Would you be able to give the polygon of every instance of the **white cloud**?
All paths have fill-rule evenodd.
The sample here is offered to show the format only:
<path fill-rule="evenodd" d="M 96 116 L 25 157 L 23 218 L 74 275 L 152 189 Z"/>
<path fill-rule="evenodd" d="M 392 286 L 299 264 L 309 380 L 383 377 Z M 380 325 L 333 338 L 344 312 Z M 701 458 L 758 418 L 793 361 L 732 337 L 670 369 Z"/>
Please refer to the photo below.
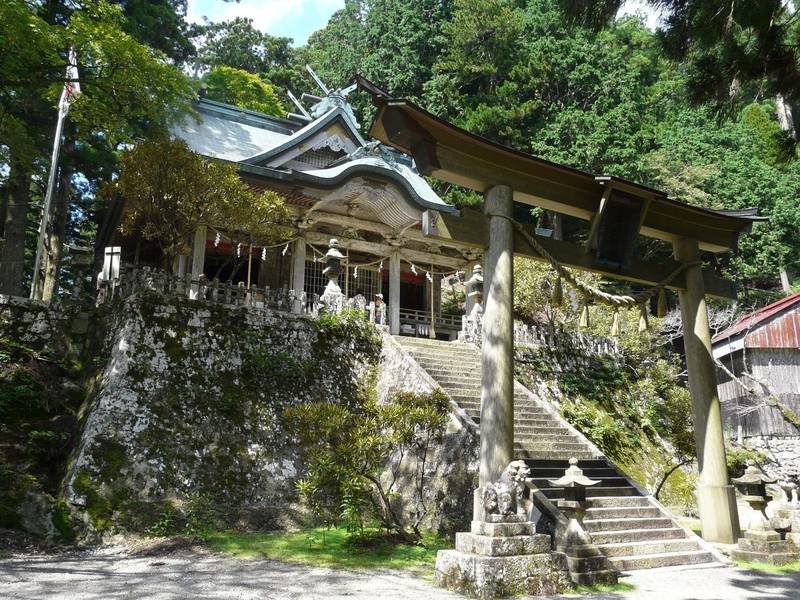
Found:
<path fill-rule="evenodd" d="M 304 43 L 307 36 L 311 31 L 323 27 L 332 13 L 344 6 L 344 0 L 242 0 L 238 2 L 224 2 L 220 0 L 188 0 L 187 18 L 191 22 L 203 22 L 205 16 L 211 21 L 216 22 L 241 17 L 252 19 L 254 26 L 267 34 L 294 37 L 296 43 Z"/>

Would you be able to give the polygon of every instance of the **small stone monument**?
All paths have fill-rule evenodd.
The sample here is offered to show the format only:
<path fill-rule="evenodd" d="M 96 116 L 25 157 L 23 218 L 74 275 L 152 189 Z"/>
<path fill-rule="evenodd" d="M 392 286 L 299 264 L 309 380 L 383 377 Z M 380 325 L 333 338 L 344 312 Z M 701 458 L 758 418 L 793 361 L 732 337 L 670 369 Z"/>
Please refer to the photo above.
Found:
<path fill-rule="evenodd" d="M 735 561 L 764 562 L 776 565 L 784 564 L 797 560 L 798 555 L 792 552 L 788 541 L 781 539 L 781 535 L 772 528 L 766 515 L 765 510 L 770 498 L 766 490 L 766 484 L 774 484 L 777 479 L 770 478 L 759 469 L 753 460 L 749 460 L 743 477 L 731 479 L 734 484 L 753 509 L 747 529 L 738 541 L 737 548 L 732 551 L 731 556 Z"/>
<path fill-rule="evenodd" d="M 798 502 L 798 488 L 797 483 L 790 481 L 784 481 L 779 484 L 785 495 L 785 502 L 775 510 L 775 516 L 772 522 L 774 527 L 780 531 L 785 532 L 785 538 L 789 544 L 791 552 L 800 553 L 800 502 Z"/>
<path fill-rule="evenodd" d="M 549 535 L 535 533 L 535 524 L 528 520 L 525 508 L 525 488 L 530 471 L 524 461 L 512 461 L 498 480 L 475 492 L 480 501 L 479 520 L 473 520 L 470 532 L 460 532 L 456 534 L 455 550 L 443 550 L 438 552 L 435 569 L 435 582 L 440 586 L 474 598 L 495 598 L 521 594 L 539 595 L 556 593 L 569 586 L 567 579 L 554 562 L 550 552 L 551 540 Z"/>
<path fill-rule="evenodd" d="M 551 485 L 564 489 L 565 498 L 557 500 L 557 505 L 566 517 L 566 523 L 559 521 L 556 531 L 556 550 L 565 555 L 572 580 L 578 584 L 617 583 L 619 573 L 593 543 L 583 526 L 583 519 L 592 502 L 586 499 L 586 488 L 598 484 L 601 480 L 592 480 L 583 475 L 583 471 L 578 466 L 578 458 L 569 458 L 569 466 L 565 471 L 565 475 L 557 480 L 548 480 Z"/>
<path fill-rule="evenodd" d="M 329 243 L 329 248 L 326 254 L 319 261 L 326 265 L 323 274 L 328 277 L 328 283 L 319 301 L 324 305 L 325 312 L 334 313 L 338 313 L 342 311 L 345 303 L 344 295 L 338 283 L 338 279 L 342 271 L 342 261 L 345 257 L 339 250 L 339 244 L 337 239 L 331 239 Z"/>

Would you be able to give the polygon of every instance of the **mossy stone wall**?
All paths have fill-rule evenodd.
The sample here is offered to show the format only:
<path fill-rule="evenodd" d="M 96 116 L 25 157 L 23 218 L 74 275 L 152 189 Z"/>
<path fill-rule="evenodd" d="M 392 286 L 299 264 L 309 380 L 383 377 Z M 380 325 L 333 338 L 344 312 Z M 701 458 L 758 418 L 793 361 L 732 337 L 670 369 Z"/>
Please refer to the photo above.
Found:
<path fill-rule="evenodd" d="M 81 515 L 89 529 L 101 531 L 117 528 L 140 530 L 150 527 L 166 503 L 198 493 L 212 498 L 220 513 L 233 522 L 243 514 L 259 519 L 261 528 L 283 524 L 294 514 L 295 482 L 303 467 L 282 421 L 284 410 L 290 405 L 312 401 L 353 402 L 363 391 L 380 356 L 380 336 L 367 322 L 346 317 L 326 317 L 314 320 L 301 316 L 201 304 L 181 298 L 139 295 L 109 306 L 105 315 L 107 361 L 92 403 L 87 407 L 82 435 L 67 477 L 66 499 L 74 514 Z"/>

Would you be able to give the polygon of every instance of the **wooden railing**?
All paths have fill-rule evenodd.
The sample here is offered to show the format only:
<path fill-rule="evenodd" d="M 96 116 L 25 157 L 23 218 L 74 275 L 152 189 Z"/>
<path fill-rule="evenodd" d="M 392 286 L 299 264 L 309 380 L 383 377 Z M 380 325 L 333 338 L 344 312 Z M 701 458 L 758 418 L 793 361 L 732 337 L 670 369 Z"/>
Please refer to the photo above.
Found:
<path fill-rule="evenodd" d="M 424 311 L 400 308 L 400 324 L 425 325 L 429 326 L 431 321 L 431 316 L 430 311 Z M 457 330 L 461 330 L 461 315 L 447 315 L 435 314 L 435 326 L 446 329 Z"/>

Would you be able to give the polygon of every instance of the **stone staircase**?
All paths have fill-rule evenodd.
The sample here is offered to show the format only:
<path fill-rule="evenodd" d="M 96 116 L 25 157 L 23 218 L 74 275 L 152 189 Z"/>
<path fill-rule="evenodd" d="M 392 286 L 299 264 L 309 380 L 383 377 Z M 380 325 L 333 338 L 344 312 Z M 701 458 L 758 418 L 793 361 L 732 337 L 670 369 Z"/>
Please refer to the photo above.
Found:
<path fill-rule="evenodd" d="M 480 396 L 481 374 L 480 354 L 476 347 L 470 345 L 407 337 L 395 338 L 468 415 L 478 424 L 480 420 Z M 517 384 L 515 388 L 514 408 L 515 416 L 515 453 L 518 458 L 568 458 L 572 456 L 579 458 L 592 458 L 595 454 L 582 436 L 566 427 L 544 406 L 536 402 L 525 388 Z"/>
<path fill-rule="evenodd" d="M 584 522 L 585 527 L 594 542 L 616 568 L 621 571 L 659 567 L 706 563 L 714 561 L 712 553 L 702 548 L 700 540 L 679 526 L 668 512 L 634 486 L 630 480 L 605 458 L 580 460 L 578 465 L 590 479 L 601 480 L 599 484 L 587 489 L 587 498 L 592 500 L 592 507 L 588 509 Z M 568 466 L 568 460 L 540 459 L 526 459 L 534 482 L 548 499 L 555 500 L 564 496 L 564 489 L 551 486 L 548 480 L 560 477 Z"/>
<path fill-rule="evenodd" d="M 542 494 L 554 501 L 563 496 L 563 488 L 552 487 L 547 480 L 561 477 L 568 465 L 568 458 L 577 457 L 585 475 L 592 479 L 598 479 L 602 482 L 586 491 L 593 504 L 585 517 L 585 525 L 594 542 L 616 568 L 622 571 L 713 562 L 714 555 L 704 548 L 700 539 L 677 524 L 669 513 L 650 497 L 643 494 L 630 479 L 604 457 L 579 433 L 570 427 L 549 407 L 540 402 L 519 383 L 515 383 L 514 431 L 516 457 L 526 461 Z M 473 345 L 397 336 L 397 341 L 478 425 L 480 420 L 480 390 L 481 370 L 479 350 Z"/>

